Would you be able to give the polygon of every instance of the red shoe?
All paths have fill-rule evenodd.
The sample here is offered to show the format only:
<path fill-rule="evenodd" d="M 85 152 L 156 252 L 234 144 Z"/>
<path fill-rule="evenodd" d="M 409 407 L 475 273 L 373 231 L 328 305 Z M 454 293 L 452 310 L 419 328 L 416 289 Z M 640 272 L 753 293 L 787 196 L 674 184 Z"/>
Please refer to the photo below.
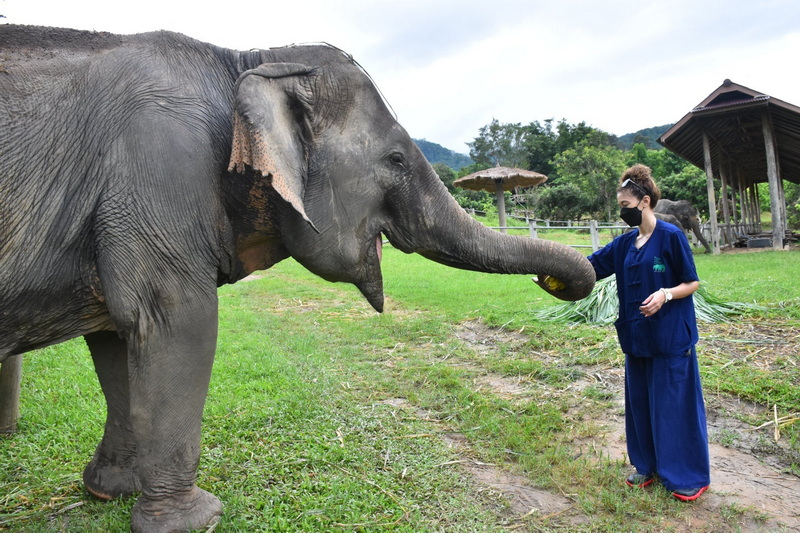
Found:
<path fill-rule="evenodd" d="M 686 502 L 695 500 L 699 498 L 710 486 L 705 486 L 700 488 L 694 489 L 676 490 L 672 492 L 672 496 L 679 500 Z"/>
<path fill-rule="evenodd" d="M 634 472 L 626 478 L 625 482 L 628 486 L 640 488 L 644 488 L 648 486 L 653 483 L 654 477 L 650 475 L 645 475 Z"/>

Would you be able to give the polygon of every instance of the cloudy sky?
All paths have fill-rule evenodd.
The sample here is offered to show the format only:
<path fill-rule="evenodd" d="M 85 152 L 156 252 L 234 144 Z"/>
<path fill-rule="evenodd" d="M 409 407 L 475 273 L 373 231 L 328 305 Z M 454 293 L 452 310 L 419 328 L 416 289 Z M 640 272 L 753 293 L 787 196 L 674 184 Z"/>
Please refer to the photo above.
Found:
<path fill-rule="evenodd" d="M 727 79 L 800 106 L 800 3 L 796 0 L 641 0 L 637 1 L 601 0 L 255 0 L 200 1 L 144 0 L 117 2 L 85 0 L 0 0 L 0 12 L 8 23 L 48 25 L 121 33 L 168 29 L 225 47 L 239 49 L 262 48 L 298 43 L 328 42 L 350 53 L 370 73 L 412 137 L 426 139 L 467 154 L 467 145 L 490 120 L 525 123 L 553 118 L 585 123 L 617 135 L 677 121 Z"/>

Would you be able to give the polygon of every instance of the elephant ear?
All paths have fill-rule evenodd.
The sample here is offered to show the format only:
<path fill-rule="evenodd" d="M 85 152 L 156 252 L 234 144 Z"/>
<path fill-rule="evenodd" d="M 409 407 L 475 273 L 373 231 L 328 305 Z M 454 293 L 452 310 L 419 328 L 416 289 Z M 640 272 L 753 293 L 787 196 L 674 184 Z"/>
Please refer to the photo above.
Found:
<path fill-rule="evenodd" d="M 242 173 L 248 167 L 266 177 L 270 178 L 272 187 L 286 201 L 316 230 L 304 209 L 303 200 L 307 175 L 307 147 L 311 132 L 310 120 L 312 98 L 310 76 L 315 73 L 314 69 L 300 64 L 278 63 L 263 65 L 243 73 L 236 83 L 234 93 L 234 121 L 232 151 L 228 171 Z"/>

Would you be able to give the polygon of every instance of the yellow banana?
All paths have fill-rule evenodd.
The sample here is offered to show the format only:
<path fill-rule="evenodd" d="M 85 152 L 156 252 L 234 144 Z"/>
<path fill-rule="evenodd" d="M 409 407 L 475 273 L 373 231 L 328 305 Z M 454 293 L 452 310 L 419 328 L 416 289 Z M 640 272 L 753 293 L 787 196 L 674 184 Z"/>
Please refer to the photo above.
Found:
<path fill-rule="evenodd" d="M 550 276 L 546 276 L 542 279 L 541 283 L 545 285 L 548 290 L 552 292 L 557 292 L 561 291 L 565 289 L 565 285 L 562 281 L 557 278 Z"/>

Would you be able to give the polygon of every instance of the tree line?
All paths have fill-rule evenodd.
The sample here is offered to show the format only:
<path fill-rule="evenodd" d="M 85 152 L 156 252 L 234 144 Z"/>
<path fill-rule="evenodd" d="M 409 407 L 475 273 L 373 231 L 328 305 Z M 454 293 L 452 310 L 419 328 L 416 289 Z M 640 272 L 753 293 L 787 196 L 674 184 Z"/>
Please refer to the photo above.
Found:
<path fill-rule="evenodd" d="M 512 209 L 533 212 L 535 217 L 556 220 L 575 220 L 586 218 L 611 221 L 617 218 L 618 208 L 616 197 L 619 176 L 631 165 L 639 163 L 649 166 L 664 198 L 690 201 L 703 217 L 708 219 L 706 173 L 670 151 L 652 142 L 666 131 L 671 125 L 647 129 L 624 140 L 581 122 L 572 125 L 565 120 L 550 119 L 528 123 L 504 123 L 494 120 L 479 129 L 479 134 L 468 145 L 472 164 L 456 170 L 442 163 L 434 163 L 434 169 L 462 207 L 486 211 L 494 210 L 494 195 L 488 192 L 464 190 L 453 186 L 453 180 L 473 172 L 498 165 L 532 170 L 548 176 L 547 183 L 534 188 L 507 193 L 507 203 Z M 788 220 L 792 227 L 800 227 L 800 187 L 785 181 Z M 761 193 L 762 210 L 769 211 L 769 196 Z M 722 185 L 716 179 L 715 187 L 718 195 Z"/>

